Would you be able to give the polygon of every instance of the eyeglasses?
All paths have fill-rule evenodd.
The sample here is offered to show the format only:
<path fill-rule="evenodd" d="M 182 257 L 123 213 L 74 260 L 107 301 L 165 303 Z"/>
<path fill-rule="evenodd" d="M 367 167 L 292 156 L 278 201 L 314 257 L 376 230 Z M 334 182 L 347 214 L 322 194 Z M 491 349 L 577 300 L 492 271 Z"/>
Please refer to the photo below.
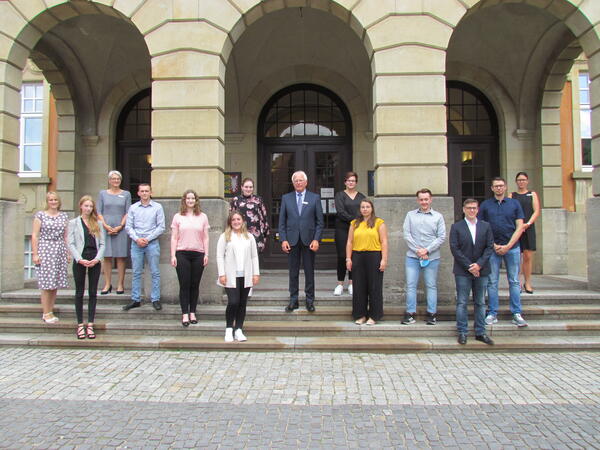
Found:
<path fill-rule="evenodd" d="M 493 185 L 492 188 L 495 189 L 499 188 L 503 188 L 506 186 L 503 184 L 501 185 Z"/>

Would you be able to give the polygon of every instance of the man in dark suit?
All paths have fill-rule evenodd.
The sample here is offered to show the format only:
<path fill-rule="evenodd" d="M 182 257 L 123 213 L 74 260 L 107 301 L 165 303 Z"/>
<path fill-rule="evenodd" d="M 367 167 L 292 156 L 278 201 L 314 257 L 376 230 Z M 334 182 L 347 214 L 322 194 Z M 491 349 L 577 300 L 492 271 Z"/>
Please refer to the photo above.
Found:
<path fill-rule="evenodd" d="M 292 181 L 295 191 L 282 196 L 279 218 L 279 236 L 282 242 L 282 250 L 288 254 L 289 276 L 289 285 L 290 301 L 285 311 L 290 312 L 298 308 L 299 276 L 300 260 L 302 260 L 305 279 L 306 309 L 310 312 L 314 312 L 314 266 L 315 254 L 318 250 L 324 224 L 321 202 L 320 196 L 307 190 L 307 175 L 302 171 L 297 171 L 292 176 Z"/>
<path fill-rule="evenodd" d="M 477 199 L 466 199 L 463 203 L 463 211 L 466 219 L 459 221 L 452 225 L 450 233 L 450 248 L 454 258 L 453 272 L 455 277 L 457 295 L 456 314 L 459 345 L 467 343 L 468 322 L 467 301 L 472 290 L 475 309 L 475 331 L 476 339 L 489 345 L 493 345 L 493 341 L 487 335 L 485 331 L 485 292 L 490 272 L 489 260 L 494 250 L 494 241 L 491 227 L 487 222 L 476 219 L 479 210 Z"/>

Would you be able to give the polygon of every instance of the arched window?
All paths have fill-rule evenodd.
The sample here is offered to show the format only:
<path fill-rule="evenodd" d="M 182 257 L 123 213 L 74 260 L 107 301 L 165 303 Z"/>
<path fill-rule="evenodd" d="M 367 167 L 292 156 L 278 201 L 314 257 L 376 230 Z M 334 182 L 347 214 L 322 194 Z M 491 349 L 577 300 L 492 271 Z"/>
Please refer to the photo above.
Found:
<path fill-rule="evenodd" d="M 151 89 L 146 89 L 135 95 L 125 106 L 120 114 L 117 126 L 117 168 L 123 175 L 122 188 L 130 191 L 133 198 L 137 198 L 138 184 L 143 183 L 151 183 Z"/>
<path fill-rule="evenodd" d="M 448 158 L 449 194 L 454 197 L 455 207 L 455 218 L 459 220 L 462 216 L 462 202 L 467 198 L 474 198 L 480 202 L 491 195 L 490 189 L 491 179 L 499 175 L 498 140 L 498 126 L 495 112 L 491 104 L 484 94 L 472 86 L 465 83 L 449 81 L 447 85 L 447 124 Z"/>

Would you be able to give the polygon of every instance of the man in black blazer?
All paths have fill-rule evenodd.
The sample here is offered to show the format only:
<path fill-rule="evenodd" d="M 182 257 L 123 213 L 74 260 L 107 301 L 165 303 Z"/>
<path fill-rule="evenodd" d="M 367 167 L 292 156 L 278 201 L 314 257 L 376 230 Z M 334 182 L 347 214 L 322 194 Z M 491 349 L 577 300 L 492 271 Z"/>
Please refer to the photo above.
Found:
<path fill-rule="evenodd" d="M 488 337 L 485 331 L 485 292 L 490 272 L 489 259 L 494 250 L 494 243 L 492 229 L 488 222 L 476 219 L 479 209 L 477 200 L 469 198 L 463 202 L 463 211 L 465 215 L 465 219 L 459 221 L 452 225 L 450 233 L 450 248 L 454 258 L 453 272 L 455 277 L 457 295 L 456 314 L 459 345 L 467 343 L 468 322 L 467 301 L 472 290 L 475 310 L 475 331 L 476 339 L 489 345 L 493 345 L 493 341 Z"/>
<path fill-rule="evenodd" d="M 297 171 L 292 176 L 292 182 L 295 190 L 282 196 L 279 218 L 279 235 L 283 252 L 288 253 L 289 277 L 289 285 L 290 301 L 285 311 L 290 312 L 298 308 L 299 276 L 300 260 L 302 260 L 305 279 L 306 309 L 310 312 L 314 312 L 314 266 L 315 254 L 318 250 L 324 224 L 321 202 L 320 196 L 307 190 L 307 175 L 302 171 Z"/>

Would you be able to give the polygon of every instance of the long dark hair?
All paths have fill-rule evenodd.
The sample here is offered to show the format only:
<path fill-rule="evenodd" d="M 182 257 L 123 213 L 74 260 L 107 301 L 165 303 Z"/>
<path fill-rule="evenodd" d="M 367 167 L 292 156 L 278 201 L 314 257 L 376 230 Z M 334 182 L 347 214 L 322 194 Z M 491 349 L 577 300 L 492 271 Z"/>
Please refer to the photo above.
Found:
<path fill-rule="evenodd" d="M 193 209 L 193 214 L 196 215 L 200 215 L 201 211 L 200 206 L 200 201 L 197 194 L 194 190 L 190 189 L 187 189 L 183 194 L 181 198 L 180 207 L 180 211 L 179 211 L 182 216 L 187 214 L 187 211 L 186 198 L 188 194 L 193 194 L 196 200 L 196 202 Z"/>
<path fill-rule="evenodd" d="M 364 198 L 366 199 L 361 200 L 360 205 L 362 205 L 362 203 L 367 203 L 371 205 L 372 210 L 371 214 L 369 218 L 366 222 L 368 228 L 374 228 L 377 217 L 375 214 L 375 209 L 372 201 L 368 199 Z M 360 211 L 360 206 L 359 208 L 359 212 L 354 225 L 356 229 L 360 224 L 360 223 L 364 221 L 364 218 Z"/>

